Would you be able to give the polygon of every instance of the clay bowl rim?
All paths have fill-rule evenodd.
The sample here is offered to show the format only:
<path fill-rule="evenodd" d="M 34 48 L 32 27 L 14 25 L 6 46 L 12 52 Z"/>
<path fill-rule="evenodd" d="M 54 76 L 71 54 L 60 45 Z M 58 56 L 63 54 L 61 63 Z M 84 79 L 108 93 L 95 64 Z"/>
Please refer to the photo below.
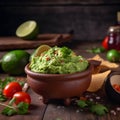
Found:
<path fill-rule="evenodd" d="M 114 72 L 110 73 L 109 77 L 108 77 L 110 84 L 110 86 L 115 93 L 120 96 L 120 92 L 119 92 L 113 88 L 112 80 L 113 81 L 115 81 L 111 78 L 117 75 L 119 75 L 120 77 L 120 72 L 118 71 L 119 72 Z M 116 81 L 116 83 L 117 83 L 117 82 Z M 120 82 L 119 81 L 119 83 L 120 83 Z"/>
<path fill-rule="evenodd" d="M 105 88 L 106 94 L 108 97 L 112 102 L 120 104 L 120 93 L 116 91 L 113 87 L 111 83 L 111 77 L 115 75 L 120 75 L 120 71 L 112 71 L 108 76 L 105 81 Z"/>
<path fill-rule="evenodd" d="M 34 72 L 29 69 L 29 64 L 31 63 L 29 63 L 25 66 L 25 70 L 26 74 L 32 77 L 38 79 L 36 78 L 42 77 L 49 78 L 47 77 L 52 78 L 63 78 L 63 77 L 66 78 L 70 78 L 74 77 L 72 78 L 79 76 L 83 77 L 89 74 L 93 75 L 92 74 L 92 70 L 93 66 L 90 62 L 88 67 L 85 71 L 73 73 L 67 74 L 48 74 L 42 73 Z M 56 81 L 56 79 L 51 80 L 54 81 Z M 67 81 L 68 79 L 65 80 L 65 78 L 64 81 Z M 58 80 L 62 81 L 59 79 L 58 79 Z"/>

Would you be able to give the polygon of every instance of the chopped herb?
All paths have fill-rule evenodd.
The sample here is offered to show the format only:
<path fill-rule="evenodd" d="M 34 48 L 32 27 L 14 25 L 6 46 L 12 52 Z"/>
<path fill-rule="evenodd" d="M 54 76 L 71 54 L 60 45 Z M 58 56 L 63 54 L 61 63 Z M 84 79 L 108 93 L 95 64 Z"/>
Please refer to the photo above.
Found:
<path fill-rule="evenodd" d="M 87 101 L 81 100 L 80 99 L 77 103 L 77 105 L 81 108 L 87 107 L 88 106 L 86 102 Z"/>
<path fill-rule="evenodd" d="M 93 48 L 89 50 L 86 51 L 88 52 L 97 54 L 105 52 L 105 48 L 101 47 L 97 47 Z"/>
<path fill-rule="evenodd" d="M 77 103 L 78 106 L 83 109 L 87 107 L 92 113 L 96 113 L 95 114 L 100 116 L 105 115 L 108 111 L 107 107 L 104 106 L 104 105 L 92 102 L 88 100 L 79 100 Z"/>
<path fill-rule="evenodd" d="M 1 113 L 4 115 L 8 116 L 12 116 L 12 115 L 16 114 L 16 110 L 13 108 L 9 106 L 7 107 L 5 107 L 2 111 Z"/>
<path fill-rule="evenodd" d="M 0 91 L 0 101 L 3 102 L 7 100 L 7 99 Z"/>
<path fill-rule="evenodd" d="M 14 77 L 6 77 L 4 80 L 0 79 L 0 92 L 2 88 L 3 90 L 4 88 L 7 84 L 11 82 L 16 81 Z"/>
<path fill-rule="evenodd" d="M 66 47 L 62 47 L 60 51 L 61 51 L 63 57 L 65 57 L 69 56 L 72 51 L 70 51 L 72 50 Z"/>
<path fill-rule="evenodd" d="M 10 116 L 17 114 L 22 115 L 27 113 L 28 111 L 29 104 L 22 102 L 20 102 L 17 106 L 13 106 L 13 103 L 12 105 L 8 105 L 1 103 L 0 104 L 1 105 L 6 107 L 2 110 L 1 114 L 2 113 L 3 115 Z"/>
<path fill-rule="evenodd" d="M 95 104 L 91 106 L 90 109 L 91 112 L 96 114 L 100 116 L 105 115 L 108 111 L 108 110 L 104 105 L 100 104 Z"/>
<path fill-rule="evenodd" d="M 17 114 L 22 114 L 20 115 L 28 113 L 29 104 L 24 102 L 20 102 L 17 106 Z"/>

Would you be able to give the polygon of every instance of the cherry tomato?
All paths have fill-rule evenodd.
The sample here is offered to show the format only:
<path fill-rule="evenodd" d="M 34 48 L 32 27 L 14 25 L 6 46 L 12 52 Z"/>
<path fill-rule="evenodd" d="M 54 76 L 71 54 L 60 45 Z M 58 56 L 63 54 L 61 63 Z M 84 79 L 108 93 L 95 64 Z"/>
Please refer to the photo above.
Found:
<path fill-rule="evenodd" d="M 102 42 L 102 45 L 106 50 L 109 49 L 108 46 L 108 36 L 106 36 Z"/>
<path fill-rule="evenodd" d="M 109 61 L 114 62 L 119 62 L 120 60 L 120 52 L 114 49 L 112 49 L 108 51 L 106 56 Z"/>
<path fill-rule="evenodd" d="M 17 82 L 9 82 L 11 83 L 7 84 L 3 90 L 3 95 L 7 98 L 12 98 L 15 93 L 21 91 L 22 91 L 22 86 Z"/>
<path fill-rule="evenodd" d="M 19 104 L 20 102 L 24 102 L 30 104 L 31 102 L 31 98 L 29 94 L 25 92 L 19 91 L 21 92 L 16 92 L 13 96 L 13 97 L 15 100 L 15 104 Z"/>

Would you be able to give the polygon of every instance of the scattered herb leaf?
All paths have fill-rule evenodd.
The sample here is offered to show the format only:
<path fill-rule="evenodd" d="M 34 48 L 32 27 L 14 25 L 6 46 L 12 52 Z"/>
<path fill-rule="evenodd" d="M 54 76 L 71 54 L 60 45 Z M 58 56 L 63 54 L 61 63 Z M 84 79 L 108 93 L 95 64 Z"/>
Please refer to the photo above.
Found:
<path fill-rule="evenodd" d="M 17 114 L 22 115 L 27 113 L 28 112 L 29 104 L 28 104 L 24 102 L 20 102 L 19 104 L 15 106 L 12 104 L 13 105 L 8 105 L 1 103 L 0 104 L 1 105 L 6 107 L 2 110 L 1 114 L 2 113 L 3 115 L 10 116 Z"/>
<path fill-rule="evenodd" d="M 66 47 L 62 47 L 60 50 L 62 54 L 62 55 L 64 58 L 68 56 L 69 54 L 70 56 L 71 51 L 72 50 Z"/>
<path fill-rule="evenodd" d="M 90 108 L 90 111 L 100 116 L 105 115 L 108 111 L 108 110 L 104 105 L 100 104 L 94 104 L 96 105 L 92 105 Z"/>
<path fill-rule="evenodd" d="M 95 114 L 100 116 L 105 115 L 108 111 L 107 107 L 103 106 L 105 105 L 95 103 L 88 100 L 83 101 L 85 100 L 79 100 L 77 103 L 78 106 L 83 109 L 84 108 L 86 107 L 90 109 L 89 110 L 93 113 L 95 113 Z"/>
<path fill-rule="evenodd" d="M 4 88 L 7 84 L 11 82 L 16 81 L 14 77 L 6 77 L 4 80 L 0 79 L 0 92 L 2 88 L 3 90 Z"/>
<path fill-rule="evenodd" d="M 1 102 L 5 102 L 7 99 L 0 91 L 0 100 Z"/>
<path fill-rule="evenodd" d="M 86 51 L 88 52 L 97 54 L 105 52 L 105 48 L 101 47 L 95 47 L 97 48 L 93 48 L 89 50 Z"/>
<path fill-rule="evenodd" d="M 83 100 L 79 100 L 77 103 L 77 105 L 81 108 L 83 108 L 89 106 L 85 103 L 87 102 Z"/>
<path fill-rule="evenodd" d="M 16 110 L 13 108 L 9 107 L 5 107 L 2 111 L 1 113 L 4 115 L 8 116 L 12 116 L 12 115 L 16 114 Z"/>
<path fill-rule="evenodd" d="M 29 104 L 28 104 L 24 102 L 20 102 L 17 106 L 17 114 L 24 114 L 28 113 Z"/>

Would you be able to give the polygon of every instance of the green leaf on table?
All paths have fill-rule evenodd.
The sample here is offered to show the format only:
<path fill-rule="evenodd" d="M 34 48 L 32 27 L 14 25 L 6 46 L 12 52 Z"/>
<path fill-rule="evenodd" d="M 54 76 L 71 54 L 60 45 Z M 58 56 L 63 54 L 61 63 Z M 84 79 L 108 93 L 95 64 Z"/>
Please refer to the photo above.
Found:
<path fill-rule="evenodd" d="M 4 88 L 7 84 L 11 82 L 16 81 L 14 77 L 7 77 L 3 80 L 0 80 L 0 89 L 4 89 Z"/>
<path fill-rule="evenodd" d="M 7 99 L 1 92 L 0 94 L 0 101 L 3 102 L 7 100 Z"/>
<path fill-rule="evenodd" d="M 80 108 L 84 108 L 88 106 L 86 102 L 87 101 L 81 100 L 80 99 L 77 103 L 77 104 Z"/>
<path fill-rule="evenodd" d="M 89 50 L 86 51 L 88 52 L 97 54 L 105 52 L 105 48 L 101 47 L 97 47 L 93 48 Z"/>
<path fill-rule="evenodd" d="M 29 104 L 28 104 L 24 102 L 20 102 L 17 106 L 17 113 L 20 114 L 26 114 L 28 112 Z"/>
<path fill-rule="evenodd" d="M 22 115 L 28 113 L 29 104 L 28 104 L 24 102 L 20 102 L 17 106 L 9 105 L 5 105 L 7 104 L 0 103 L 2 105 L 6 107 L 2 110 L 1 114 L 2 113 L 3 115 L 10 116 L 17 114 Z"/>
<path fill-rule="evenodd" d="M 77 103 L 78 106 L 83 109 L 85 108 L 89 108 L 87 109 L 91 111 L 89 112 L 95 113 L 95 114 L 100 116 L 105 115 L 108 111 L 107 107 L 99 103 L 99 104 L 92 101 L 86 100 L 78 100 Z"/>
<path fill-rule="evenodd" d="M 14 108 L 6 107 L 2 110 L 1 114 L 2 112 L 3 115 L 10 116 L 11 116 L 17 113 L 17 112 Z"/>
<path fill-rule="evenodd" d="M 105 115 L 108 111 L 108 110 L 104 105 L 100 104 L 95 104 L 90 107 L 90 111 L 100 116 Z"/>

